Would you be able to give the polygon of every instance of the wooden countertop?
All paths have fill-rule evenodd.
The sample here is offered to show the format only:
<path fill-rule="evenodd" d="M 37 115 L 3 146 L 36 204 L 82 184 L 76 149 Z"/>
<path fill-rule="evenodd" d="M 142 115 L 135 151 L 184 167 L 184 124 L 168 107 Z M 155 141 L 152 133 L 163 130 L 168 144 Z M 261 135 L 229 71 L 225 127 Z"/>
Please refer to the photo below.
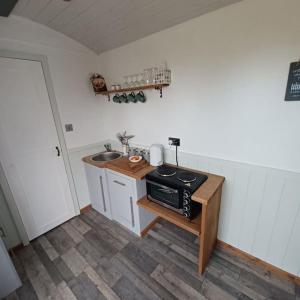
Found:
<path fill-rule="evenodd" d="M 123 157 L 107 162 L 97 162 L 92 160 L 93 155 L 85 157 L 82 160 L 87 163 L 95 166 L 101 168 L 106 168 L 120 173 L 133 178 L 139 180 L 143 179 L 146 175 L 155 169 L 155 167 L 149 165 L 149 163 L 145 163 L 142 168 L 141 168 L 135 172 L 133 168 L 129 165 L 133 163 L 130 163 L 127 157 Z M 208 179 L 194 192 L 192 196 L 192 200 L 203 204 L 207 204 L 208 202 L 214 195 L 218 189 L 223 183 L 225 179 L 223 176 L 207 173 L 196 170 L 185 168 L 181 168 L 183 169 L 198 173 L 204 174 L 208 176 Z M 175 167 L 174 165 L 168 164 L 173 167 Z"/>
<path fill-rule="evenodd" d="M 151 166 L 147 162 L 143 161 L 141 163 L 137 163 L 135 164 L 130 162 L 127 157 L 121 157 L 117 159 L 111 161 L 105 162 L 97 162 L 91 159 L 95 155 L 89 155 L 91 156 L 84 157 L 82 160 L 87 163 L 100 168 L 106 168 L 120 173 L 133 178 L 137 180 L 139 180 L 143 179 L 146 175 L 147 174 L 155 169 L 155 167 Z"/>
<path fill-rule="evenodd" d="M 202 173 L 207 175 L 208 179 L 193 193 L 192 198 L 193 201 L 198 202 L 204 204 L 208 204 L 208 201 L 213 198 L 214 195 L 223 183 L 225 179 L 225 177 L 217 175 L 206 173 Z"/>

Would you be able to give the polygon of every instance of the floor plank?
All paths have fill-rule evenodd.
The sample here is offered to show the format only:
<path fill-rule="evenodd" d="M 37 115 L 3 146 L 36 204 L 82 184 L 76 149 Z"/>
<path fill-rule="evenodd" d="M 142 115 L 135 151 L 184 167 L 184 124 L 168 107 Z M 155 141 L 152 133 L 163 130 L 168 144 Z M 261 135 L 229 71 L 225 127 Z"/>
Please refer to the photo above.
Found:
<path fill-rule="evenodd" d="M 146 297 L 133 282 L 132 282 L 126 277 L 124 276 L 120 278 L 114 286 L 113 288 L 114 290 L 122 300 L 141 300 L 141 299 L 145 300 L 149 299 L 150 300 L 152 299 Z"/>
<path fill-rule="evenodd" d="M 300 288 L 291 282 L 283 279 L 223 249 L 215 250 L 204 274 L 199 276 L 197 270 L 198 245 L 195 241 L 195 236 L 167 222 L 162 220 L 142 239 L 115 222 L 111 221 L 93 210 L 72 219 L 35 240 L 27 247 L 17 252 L 13 259 L 14 263 L 24 285 L 6 299 L 23 299 L 27 300 L 46 299 L 131 299 L 149 299 L 153 300 L 164 299 L 168 300 L 179 299 L 219 299 L 223 300 L 232 299 L 250 299 L 261 300 L 265 299 L 300 300 Z"/>
<path fill-rule="evenodd" d="M 159 284 L 160 284 L 170 291 L 176 298 L 181 299 L 189 299 L 200 300 L 205 299 L 201 294 L 190 286 L 185 283 L 173 274 L 171 273 L 162 266 L 158 265 L 151 275 L 151 277 L 155 278 Z"/>

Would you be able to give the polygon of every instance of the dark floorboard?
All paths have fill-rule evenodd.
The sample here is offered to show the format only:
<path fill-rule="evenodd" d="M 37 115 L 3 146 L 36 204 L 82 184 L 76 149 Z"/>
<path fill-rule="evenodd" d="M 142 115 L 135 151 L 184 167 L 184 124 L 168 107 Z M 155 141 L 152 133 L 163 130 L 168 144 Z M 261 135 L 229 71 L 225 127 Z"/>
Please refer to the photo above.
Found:
<path fill-rule="evenodd" d="M 107 219 L 95 211 L 91 210 L 73 219 L 31 242 L 29 246 L 17 252 L 13 258 L 14 263 L 23 283 L 22 287 L 7 297 L 7 299 L 114 299 L 146 299 L 222 299 L 269 299 L 287 300 L 291 299 L 300 300 L 300 288 L 290 281 L 286 281 L 224 250 L 216 249 L 203 276 L 197 275 L 198 246 L 195 236 L 168 222 L 162 221 L 153 228 L 145 238 L 139 238 L 116 223 Z"/>

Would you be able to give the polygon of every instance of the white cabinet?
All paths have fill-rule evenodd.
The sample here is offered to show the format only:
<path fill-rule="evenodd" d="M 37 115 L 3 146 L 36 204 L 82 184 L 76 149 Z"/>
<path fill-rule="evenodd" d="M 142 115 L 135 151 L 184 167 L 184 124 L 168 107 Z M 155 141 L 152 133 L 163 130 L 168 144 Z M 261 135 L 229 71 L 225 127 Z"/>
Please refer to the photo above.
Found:
<path fill-rule="evenodd" d="M 109 196 L 107 185 L 106 170 L 105 168 L 99 168 L 88 164 L 84 164 L 86 173 L 89 190 L 91 204 L 93 208 L 111 220 L 111 212 Z"/>
<path fill-rule="evenodd" d="M 155 218 L 155 216 L 137 205 L 137 201 L 146 195 L 146 184 L 145 179 L 141 180 L 137 180 L 133 178 L 108 169 L 98 167 L 85 163 L 85 167 L 91 202 L 93 208 L 110 219 L 113 219 L 133 232 L 140 236 L 143 229 L 149 225 Z"/>
<path fill-rule="evenodd" d="M 136 224 L 136 218 L 134 213 L 133 202 L 134 194 L 132 181 L 124 176 L 120 176 L 109 171 L 107 173 L 109 190 L 111 202 L 112 211 L 112 215 L 113 219 L 129 229 L 135 231 L 134 229 Z"/>

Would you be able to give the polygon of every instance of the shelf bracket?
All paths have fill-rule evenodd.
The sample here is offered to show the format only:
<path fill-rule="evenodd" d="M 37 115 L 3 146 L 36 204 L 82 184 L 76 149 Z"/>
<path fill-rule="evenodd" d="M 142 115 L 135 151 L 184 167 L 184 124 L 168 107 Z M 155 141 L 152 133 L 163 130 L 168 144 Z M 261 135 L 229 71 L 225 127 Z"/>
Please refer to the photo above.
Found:
<path fill-rule="evenodd" d="M 161 99 L 162 97 L 162 86 L 156 86 L 155 89 L 158 90 L 159 90 L 160 96 Z"/>

